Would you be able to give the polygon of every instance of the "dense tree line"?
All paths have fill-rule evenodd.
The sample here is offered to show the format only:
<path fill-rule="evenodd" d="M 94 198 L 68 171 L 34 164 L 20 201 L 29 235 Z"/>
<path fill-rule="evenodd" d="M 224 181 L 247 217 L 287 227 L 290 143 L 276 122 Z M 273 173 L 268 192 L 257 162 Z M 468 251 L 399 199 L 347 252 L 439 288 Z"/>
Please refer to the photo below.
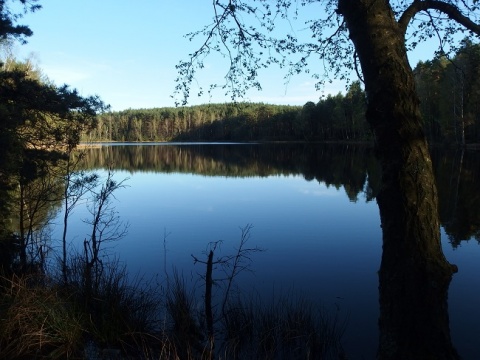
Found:
<path fill-rule="evenodd" d="M 418 63 L 415 69 L 417 87 L 421 102 L 421 108 L 426 135 L 431 142 L 440 143 L 461 144 L 476 143 L 480 142 L 480 45 L 464 40 L 454 57 L 450 59 L 445 56 L 438 56 L 432 60 Z"/>
<path fill-rule="evenodd" d="M 96 129 L 88 134 L 87 140 L 140 141 L 156 141 L 189 140 L 197 141 L 212 140 L 249 140 L 256 139 L 264 132 L 262 128 L 267 120 L 273 118 L 278 121 L 278 131 L 284 133 L 291 133 L 293 128 L 293 120 L 300 107 L 242 103 L 238 104 L 214 104 L 177 108 L 162 108 L 134 110 L 130 109 L 124 111 L 107 113 L 99 117 Z"/>
<path fill-rule="evenodd" d="M 308 102 L 303 106 L 274 105 L 261 103 L 239 103 L 209 104 L 189 107 L 144 109 L 136 110 L 132 109 L 104 114 L 99 117 L 96 128 L 84 136 L 85 141 L 279 141 L 295 140 L 300 141 L 340 140 L 367 140 L 371 136 L 364 118 L 365 107 L 364 94 L 359 82 L 355 82 L 346 95 L 338 94 L 334 96 L 330 95 L 316 104 Z"/>
<path fill-rule="evenodd" d="M 366 104 L 366 96 L 360 81 L 351 84 L 346 94 L 329 95 L 316 103 L 309 101 L 303 106 L 274 105 L 259 103 L 236 103 L 210 104 L 187 107 L 172 107 L 111 112 L 100 116 L 96 127 L 89 133 L 84 135 L 83 140 L 90 141 L 285 141 L 370 141 L 374 138 L 365 118 Z M 476 143 L 480 141 L 480 75 L 480 46 L 465 40 L 453 58 L 449 59 L 445 56 L 438 56 L 432 60 L 419 62 L 414 70 L 424 123 L 424 129 L 430 143 L 465 144 Z"/>

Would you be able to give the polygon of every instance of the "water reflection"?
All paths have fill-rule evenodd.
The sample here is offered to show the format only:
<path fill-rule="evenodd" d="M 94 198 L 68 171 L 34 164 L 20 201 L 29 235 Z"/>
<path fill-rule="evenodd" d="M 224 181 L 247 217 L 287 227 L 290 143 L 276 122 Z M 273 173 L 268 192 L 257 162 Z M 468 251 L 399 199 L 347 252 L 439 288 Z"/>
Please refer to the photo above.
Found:
<path fill-rule="evenodd" d="M 275 175 L 300 175 L 309 181 L 313 180 L 338 188 L 343 187 L 350 200 L 355 202 L 362 194 L 367 201 L 374 200 L 381 186 L 380 168 L 371 148 L 364 146 L 340 145 L 270 144 L 190 144 L 178 145 L 152 144 L 148 145 L 124 144 L 116 144 L 86 150 L 86 166 L 91 169 L 103 168 L 112 163 L 115 169 L 131 172 L 186 173 L 210 176 L 243 177 L 263 177 Z M 475 152 L 455 151 L 448 152 L 434 149 L 432 157 L 439 195 L 439 209 L 441 225 L 446 231 L 452 246 L 458 246 L 461 241 L 474 238 L 480 242 L 480 166 L 480 154 Z"/>
<path fill-rule="evenodd" d="M 406 236 L 401 225 L 381 231 L 380 218 L 384 226 L 397 216 L 405 222 L 416 221 L 417 205 L 408 211 L 397 209 L 403 198 L 394 187 L 389 187 L 388 201 L 380 201 L 386 198 L 385 184 L 380 181 L 380 169 L 369 147 L 348 145 L 260 144 L 225 144 L 127 145 L 117 144 L 86 150 L 86 168 L 99 170 L 113 165 L 119 180 L 129 176 L 128 188 L 118 192 L 117 211 L 131 224 L 130 236 L 120 241 L 110 254 L 117 254 L 128 263 L 129 271 L 159 275 L 166 274 L 174 265 L 194 282 L 203 276 L 193 266 L 190 254 L 201 255 L 210 241 L 224 240 L 225 251 L 230 254 L 238 239 L 237 227 L 253 222 L 255 244 L 269 251 L 254 260 L 256 277 L 241 277 L 245 294 L 255 290 L 270 299 L 293 285 L 295 292 L 304 293 L 350 315 L 345 341 L 348 358 L 457 359 L 457 351 L 465 358 L 480 358 L 478 346 L 480 286 L 478 275 L 480 208 L 479 189 L 479 154 L 459 151 L 450 154 L 434 149 L 433 157 L 440 202 L 440 216 L 436 216 L 437 203 L 426 212 L 435 223 L 431 242 L 401 241 L 417 238 L 415 231 Z M 41 223 L 47 223 L 59 207 L 63 184 L 54 177 L 29 182 L 20 195 L 18 204 L 32 210 L 39 191 L 45 189 L 53 196 L 45 198 L 47 206 L 35 214 Z M 81 221 L 87 217 L 79 206 L 71 220 L 69 246 L 75 247 L 75 236 L 82 250 L 86 224 Z M 438 217 L 443 225 L 443 248 L 449 261 L 459 265 L 460 271 L 454 276 L 443 255 L 438 235 Z M 52 250 L 58 247 L 60 237 L 52 233 Z M 167 244 L 162 242 L 165 230 L 172 234 Z M 20 222 L 12 216 L 11 226 Z"/>
<path fill-rule="evenodd" d="M 435 168 L 437 183 L 439 190 L 440 212 L 440 220 L 449 237 L 449 240 L 453 247 L 459 246 L 461 241 L 473 238 L 480 242 L 480 193 L 479 189 L 480 181 L 480 157 L 478 152 L 474 152 L 462 150 L 453 151 L 447 154 L 437 150 L 432 155 Z"/>
<path fill-rule="evenodd" d="M 382 261 L 379 273 L 380 317 L 379 321 L 380 339 L 378 358 L 383 360 L 390 359 L 423 359 L 448 360 L 460 359 L 451 339 L 448 309 L 448 291 L 452 275 L 441 268 L 430 268 L 426 261 L 418 256 L 408 254 L 400 250 L 402 245 L 384 241 Z"/>
<path fill-rule="evenodd" d="M 330 249 L 310 247 L 303 249 L 308 253 L 297 259 L 292 259 L 295 253 L 294 247 L 277 253 L 275 248 L 288 247 L 291 243 L 275 242 L 274 246 L 266 245 L 276 262 L 283 264 L 296 264 L 297 273 L 267 261 L 262 266 L 259 277 L 267 284 L 280 278 L 286 280 L 298 273 L 307 274 L 313 270 L 325 273 L 309 280 L 302 279 L 312 287 L 328 287 L 332 298 L 339 298 L 342 306 L 362 308 L 364 319 L 352 317 L 350 327 L 360 326 L 348 338 L 351 358 L 373 358 L 375 352 L 369 339 L 374 332 L 366 325 L 373 315 L 380 318 L 379 325 L 381 350 L 377 356 L 382 359 L 399 357 L 389 357 L 389 343 L 406 350 L 402 358 L 429 358 L 432 353 L 443 354 L 445 359 L 457 359 L 457 354 L 451 340 L 447 298 L 451 276 L 425 267 L 420 256 L 414 258 L 398 241 L 384 242 L 379 275 L 375 280 L 380 292 L 380 314 L 367 309 L 379 303 L 370 298 L 354 295 L 369 291 L 367 278 L 373 278 L 373 273 L 359 271 L 363 263 L 372 262 L 371 268 L 378 269 L 379 254 L 370 252 L 366 258 L 359 260 L 365 251 L 363 243 L 342 242 L 344 238 L 352 237 L 352 231 L 367 237 L 378 237 L 369 231 L 362 232 L 360 222 L 352 223 L 361 216 L 357 213 L 344 216 L 346 235 L 328 234 L 328 238 L 335 238 L 340 247 Z M 359 146 L 311 146 L 295 144 L 249 144 L 211 145 L 186 144 L 182 145 L 149 145 L 107 146 L 87 151 L 88 168 L 102 168 L 112 163 L 116 169 L 137 174 L 162 173 L 194 174 L 206 177 L 222 177 L 239 179 L 238 186 L 246 186 L 242 180 L 281 176 L 300 176 L 310 182 L 315 180 L 317 190 L 310 188 L 306 191 L 313 193 L 324 187 L 343 189 L 351 202 L 370 202 L 375 199 L 381 188 L 380 168 L 370 148 Z M 480 176 L 479 156 L 475 153 L 448 153 L 434 150 L 433 161 L 439 192 L 440 220 L 453 248 L 472 238 L 479 240 Z M 274 190 L 271 197 L 255 199 L 272 204 L 265 215 L 253 211 L 251 201 L 244 209 L 242 204 L 247 200 L 230 193 L 227 200 L 235 205 L 236 209 L 227 208 L 223 211 L 242 211 L 253 214 L 259 222 L 264 222 L 269 238 L 277 240 L 282 238 L 284 229 L 271 218 L 279 209 L 288 207 L 283 203 L 277 203 Z M 178 234 L 192 240 L 204 232 L 215 238 L 228 228 L 242 224 L 238 217 L 230 223 L 221 224 L 219 229 L 212 229 L 211 221 L 198 215 L 194 219 L 185 214 L 191 233 Z M 183 200 L 188 204 L 191 198 L 155 199 L 152 193 L 153 183 L 146 186 L 142 183 L 145 190 L 150 189 L 145 198 L 135 198 L 148 208 L 147 213 L 159 213 L 158 203 L 163 202 L 180 207 Z M 319 227 L 310 227 L 288 234 L 289 239 L 308 239 L 311 231 L 312 242 L 324 236 L 324 223 Z M 333 283 L 342 281 L 342 272 L 349 273 L 349 291 Z M 205 207 L 203 213 L 215 211 L 206 199 L 195 200 L 196 205 Z M 250 184 L 265 196 L 273 186 L 271 182 L 266 189 L 262 183 Z M 296 202 L 292 199 L 288 206 L 292 213 L 296 212 Z M 318 217 L 305 217 L 305 222 L 312 223 L 319 222 Z M 196 186 L 212 186 L 195 177 Z M 329 202 L 326 211 L 332 212 L 335 205 Z M 194 242 L 181 245 L 195 249 Z M 345 262 L 343 269 L 337 262 L 343 258 Z M 178 177 L 174 180 L 179 187 L 182 178 Z M 199 240 L 203 245 L 212 238 Z M 146 260 L 148 253 L 137 255 Z M 360 343 L 370 348 L 370 352 L 363 349 Z M 326 212 L 321 221 L 329 221 Z M 411 349 L 422 349 L 413 355 Z M 359 276 L 355 283 L 353 271 Z M 472 354 L 463 352 L 467 359 Z M 229 189 L 237 187 L 230 182 Z M 142 219 L 149 223 L 155 219 Z M 375 248 L 380 249 L 380 243 L 376 243 Z M 305 202 L 297 206 L 309 206 Z M 180 250 L 172 245 L 174 251 Z M 462 329 L 464 336 L 467 329 Z"/>

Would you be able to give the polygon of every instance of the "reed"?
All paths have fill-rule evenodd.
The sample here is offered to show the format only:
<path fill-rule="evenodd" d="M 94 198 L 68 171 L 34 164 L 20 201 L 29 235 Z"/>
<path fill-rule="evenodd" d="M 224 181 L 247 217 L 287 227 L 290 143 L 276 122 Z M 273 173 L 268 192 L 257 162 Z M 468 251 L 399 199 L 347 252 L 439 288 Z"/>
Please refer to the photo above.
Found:
<path fill-rule="evenodd" d="M 216 303 L 209 303 L 211 314 L 206 311 L 205 293 L 197 292 L 204 287 L 189 287 L 184 279 L 175 271 L 166 282 L 167 286 L 163 287 L 140 277 L 130 277 L 125 266 L 116 259 L 103 261 L 90 281 L 86 281 L 85 262 L 81 256 L 71 256 L 67 285 L 60 270 L 56 276 L 42 274 L 6 275 L 0 279 L 0 359 L 95 359 L 112 357 L 126 359 L 285 359 L 343 359 L 341 340 L 346 323 L 341 321 L 338 310 L 332 313 L 292 291 L 273 300 L 263 301 L 237 289 L 234 296 L 223 296 L 222 292 L 231 291 L 231 287 L 220 287 Z"/>

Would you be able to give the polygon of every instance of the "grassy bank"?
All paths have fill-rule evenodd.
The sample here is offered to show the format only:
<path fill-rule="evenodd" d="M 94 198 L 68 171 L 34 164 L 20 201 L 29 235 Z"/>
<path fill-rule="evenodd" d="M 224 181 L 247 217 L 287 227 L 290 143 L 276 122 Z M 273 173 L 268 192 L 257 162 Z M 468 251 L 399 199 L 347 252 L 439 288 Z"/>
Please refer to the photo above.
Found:
<path fill-rule="evenodd" d="M 320 307 L 294 295 L 284 296 L 267 303 L 252 299 L 249 295 L 228 300 L 221 312 L 218 307 L 213 307 L 213 326 L 210 330 L 206 320 L 206 310 L 201 300 L 204 294 L 197 294 L 188 290 L 183 279 L 174 275 L 168 286 L 146 282 L 140 279 L 129 279 L 126 269 L 115 262 L 107 266 L 93 291 L 87 291 L 80 271 L 76 280 L 66 285 L 59 279 L 44 274 L 14 275 L 1 277 L 0 302 L 0 359 L 94 359 L 109 358 L 124 359 L 335 359 L 342 358 L 341 338 L 344 324 L 337 315 L 327 313 Z"/>

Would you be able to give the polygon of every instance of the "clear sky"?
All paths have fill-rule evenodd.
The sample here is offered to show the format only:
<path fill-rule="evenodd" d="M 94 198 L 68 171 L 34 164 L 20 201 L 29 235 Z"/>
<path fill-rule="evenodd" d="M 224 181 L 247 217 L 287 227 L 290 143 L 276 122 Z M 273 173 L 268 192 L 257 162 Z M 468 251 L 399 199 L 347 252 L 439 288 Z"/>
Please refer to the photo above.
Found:
<path fill-rule="evenodd" d="M 212 0 L 40 0 L 42 9 L 32 14 L 28 14 L 19 22 L 30 26 L 34 33 L 26 45 L 17 45 L 16 56 L 22 59 L 32 55 L 42 71 L 58 85 L 66 83 L 79 90 L 82 96 L 97 94 L 115 110 L 174 106 L 173 93 L 177 74 L 175 65 L 197 49 L 198 44 L 192 43 L 184 37 L 186 33 L 200 29 L 211 21 L 213 14 Z M 268 71 L 260 77 L 263 88 L 262 92 L 253 91 L 248 94 L 248 101 L 282 104 L 302 105 L 309 101 L 317 102 L 323 94 L 345 92 L 344 84 L 335 81 L 320 92 L 315 90 L 315 80 L 307 75 L 296 76 L 286 86 L 282 71 L 275 68 Z M 198 83 L 205 88 L 215 79 L 221 79 L 226 71 L 226 62 L 214 57 L 205 61 L 206 68 L 198 77 Z M 205 97 L 199 99 L 194 91 L 188 105 L 212 102 L 227 102 L 231 100 L 220 92 L 210 99 Z M 292 32 L 304 32 L 305 24 L 292 22 Z"/>

